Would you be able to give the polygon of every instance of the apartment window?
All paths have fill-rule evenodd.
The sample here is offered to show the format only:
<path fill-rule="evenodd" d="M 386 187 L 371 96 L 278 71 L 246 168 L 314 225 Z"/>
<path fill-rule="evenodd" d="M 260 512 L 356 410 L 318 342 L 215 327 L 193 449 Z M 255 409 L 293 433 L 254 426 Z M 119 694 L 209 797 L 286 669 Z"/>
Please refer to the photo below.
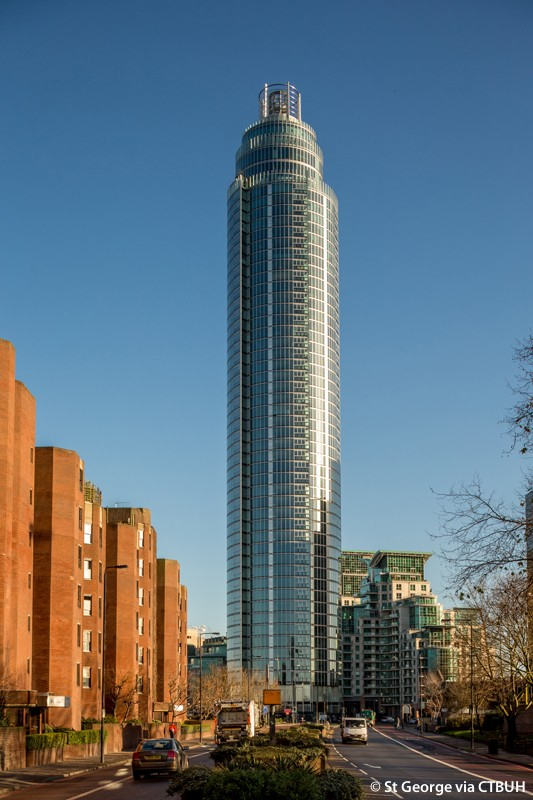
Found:
<path fill-rule="evenodd" d="M 30 615 L 28 615 L 27 620 L 27 628 L 29 632 L 31 629 L 31 619 Z"/>
<path fill-rule="evenodd" d="M 83 509 L 80 507 L 78 507 L 78 524 L 79 530 L 83 530 L 84 529 L 83 522 Z"/>
<path fill-rule="evenodd" d="M 84 559 L 84 579 L 87 580 L 92 580 L 92 560 L 90 559 Z"/>
<path fill-rule="evenodd" d="M 92 544 L 92 524 L 87 522 L 84 525 L 84 543 L 87 544 Z"/>
<path fill-rule="evenodd" d="M 81 590 L 82 588 L 80 584 L 78 584 L 77 589 L 77 607 L 80 608 L 81 608 L 82 604 L 81 600 L 82 596 Z"/>
<path fill-rule="evenodd" d="M 100 596 L 98 599 L 98 614 L 99 618 L 102 618 L 102 599 Z"/>
<path fill-rule="evenodd" d="M 33 463 L 34 457 L 34 451 L 33 447 L 30 447 L 30 463 Z"/>
<path fill-rule="evenodd" d="M 151 592 L 149 589 L 148 594 L 148 606 L 150 609 L 151 605 Z"/>
<path fill-rule="evenodd" d="M 141 635 L 145 634 L 144 633 L 144 618 L 140 617 L 139 616 L 138 623 L 138 633 Z"/>
<path fill-rule="evenodd" d="M 141 586 L 138 591 L 138 599 L 139 605 L 143 606 L 144 604 L 144 590 Z"/>
<path fill-rule="evenodd" d="M 80 665 L 79 661 L 76 665 L 76 685 L 79 686 L 80 686 L 81 676 L 81 672 Z"/>
<path fill-rule="evenodd" d="M 29 492 L 29 504 L 32 505 L 33 497 L 33 491 L 30 487 Z"/>
<path fill-rule="evenodd" d="M 81 626 L 78 622 L 77 627 L 77 646 L 79 647 L 81 644 Z"/>
<path fill-rule="evenodd" d="M 143 681 L 143 677 L 139 675 L 138 677 L 137 675 L 137 691 L 138 693 L 142 693 L 143 691 L 144 682 Z"/>
<path fill-rule="evenodd" d="M 144 561 L 143 559 L 139 559 L 139 576 L 144 576 Z"/>
<path fill-rule="evenodd" d="M 83 688 L 91 688 L 91 667 L 85 666 L 83 668 Z"/>
<path fill-rule="evenodd" d="M 31 577 L 32 579 L 31 573 L 28 573 L 28 588 L 31 589 Z"/>
<path fill-rule="evenodd" d="M 31 669 L 30 658 L 27 658 L 27 673 L 30 674 Z"/>
<path fill-rule="evenodd" d="M 99 578 L 99 582 L 102 583 L 103 569 L 103 567 L 102 562 L 99 562 L 99 567 L 98 572 Z"/>
<path fill-rule="evenodd" d="M 138 530 L 138 547 L 140 548 L 144 548 L 144 531 L 142 530 Z"/>
<path fill-rule="evenodd" d="M 100 525 L 99 532 L 99 547 L 102 548 L 103 540 L 103 530 L 101 526 Z"/>
<path fill-rule="evenodd" d="M 428 591 L 427 590 L 427 586 L 426 585 L 422 585 L 421 587 L 421 591 L 424 592 Z"/>
<path fill-rule="evenodd" d="M 137 660 L 139 664 L 144 664 L 144 648 L 142 647 L 138 647 Z"/>
<path fill-rule="evenodd" d="M 92 595 L 85 595 L 83 599 L 83 615 L 86 616 L 92 616 Z"/>
<path fill-rule="evenodd" d="M 33 533 L 32 529 L 29 529 L 28 533 L 29 537 L 28 542 L 29 546 L 32 547 L 33 539 Z"/>
<path fill-rule="evenodd" d="M 148 565 L 148 577 L 151 578 L 151 563 L 149 560 Z"/>
<path fill-rule="evenodd" d="M 83 630 L 83 652 L 92 652 L 92 630 Z"/>
<path fill-rule="evenodd" d="M 102 651 L 102 634 L 100 631 L 98 634 L 98 653 L 101 653 Z"/>
<path fill-rule="evenodd" d="M 83 469 L 80 468 L 79 473 L 79 485 L 80 491 L 83 491 L 84 488 L 83 483 Z"/>
<path fill-rule="evenodd" d="M 98 689 L 101 689 L 101 670 L 102 669 L 98 668 L 97 673 L 97 681 Z"/>
<path fill-rule="evenodd" d="M 78 547 L 78 568 L 81 568 L 82 564 L 82 548 L 80 544 Z"/>

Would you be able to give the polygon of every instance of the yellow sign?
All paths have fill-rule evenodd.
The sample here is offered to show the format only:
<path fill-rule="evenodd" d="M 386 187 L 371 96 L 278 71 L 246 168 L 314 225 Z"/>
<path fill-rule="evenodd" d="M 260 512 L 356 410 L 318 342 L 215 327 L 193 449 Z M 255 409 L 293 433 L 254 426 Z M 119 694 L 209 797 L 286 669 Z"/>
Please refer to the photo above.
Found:
<path fill-rule="evenodd" d="M 281 705 L 281 689 L 263 689 L 263 705 Z"/>

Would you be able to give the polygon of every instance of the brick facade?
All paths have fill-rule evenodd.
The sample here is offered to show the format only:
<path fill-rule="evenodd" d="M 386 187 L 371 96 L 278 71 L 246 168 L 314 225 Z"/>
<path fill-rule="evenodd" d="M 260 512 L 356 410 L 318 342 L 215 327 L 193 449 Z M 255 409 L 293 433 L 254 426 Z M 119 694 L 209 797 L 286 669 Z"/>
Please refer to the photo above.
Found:
<path fill-rule="evenodd" d="M 8 689 L 31 690 L 33 558 L 32 535 L 33 522 L 35 423 L 35 400 L 23 384 L 15 379 L 15 348 L 8 342 L 0 339 L 0 593 L 0 682 Z"/>
<path fill-rule="evenodd" d="M 70 697 L 70 708 L 49 708 L 49 724 L 72 727 L 78 730 L 81 726 L 82 653 L 81 632 L 85 615 L 101 615 L 101 601 L 95 596 L 88 600 L 89 595 L 84 594 L 83 562 L 84 488 L 83 462 L 75 451 L 51 447 L 37 447 L 36 452 L 35 469 L 34 573 L 35 577 L 33 643 L 34 661 L 33 682 L 37 691 Z"/>
<path fill-rule="evenodd" d="M 187 591 L 180 583 L 179 562 L 157 558 L 157 539 L 148 508 L 103 508 L 100 490 L 85 480 L 83 461 L 75 451 L 54 447 L 35 447 L 35 400 L 23 384 L 15 379 L 15 350 L 11 343 L 0 339 L 0 688 L 30 692 L 44 694 L 69 697 L 70 707 L 48 707 L 45 718 L 50 724 L 80 729 L 82 717 L 100 719 L 102 703 L 102 659 L 105 654 L 106 710 L 112 712 L 114 687 L 122 684 L 116 715 L 152 721 L 155 701 L 170 702 L 169 681 L 172 674 L 186 681 Z M 28 724 L 29 701 L 21 701 L 19 718 Z"/>
<path fill-rule="evenodd" d="M 111 710 L 111 694 L 113 687 L 123 685 L 122 696 L 118 704 L 117 714 L 121 719 L 130 703 L 128 716 L 151 721 L 155 697 L 154 664 L 156 581 L 156 530 L 152 528 L 150 510 L 143 508 L 106 508 L 107 545 L 106 550 L 108 569 L 105 651 L 106 709 Z M 109 565 L 127 565 L 127 569 L 120 570 L 109 569 Z"/>
<path fill-rule="evenodd" d="M 180 582 L 180 565 L 176 560 L 157 559 L 157 700 L 161 703 L 166 703 L 171 707 L 169 716 L 163 717 L 165 722 L 181 716 L 174 706 L 186 705 L 187 687 L 187 590 Z"/>

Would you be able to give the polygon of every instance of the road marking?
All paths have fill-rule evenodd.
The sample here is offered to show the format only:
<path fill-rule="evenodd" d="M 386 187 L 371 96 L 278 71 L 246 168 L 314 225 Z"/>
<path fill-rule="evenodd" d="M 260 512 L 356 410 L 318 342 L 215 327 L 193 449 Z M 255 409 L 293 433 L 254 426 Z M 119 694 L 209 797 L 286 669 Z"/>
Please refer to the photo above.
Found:
<path fill-rule="evenodd" d="M 450 763 L 424 753 L 380 731 L 377 731 L 380 735 L 418 755 L 433 761 L 470 776 L 475 777 L 484 781 L 494 782 L 494 779 L 490 779 L 485 776 L 467 770 L 451 764 Z M 533 797 L 533 793 L 524 789 L 522 793 Z"/>
<path fill-rule="evenodd" d="M 130 776 L 117 780 L 99 785 L 99 786 L 88 791 L 83 793 L 68 797 L 64 800 L 79 800 L 79 798 L 85 797 L 96 792 L 105 791 L 111 789 L 121 783 L 126 781 L 130 779 Z"/>
<path fill-rule="evenodd" d="M 382 768 L 381 765 L 372 765 L 365 762 L 363 762 L 365 766 L 367 766 L 373 769 L 380 769 Z"/>

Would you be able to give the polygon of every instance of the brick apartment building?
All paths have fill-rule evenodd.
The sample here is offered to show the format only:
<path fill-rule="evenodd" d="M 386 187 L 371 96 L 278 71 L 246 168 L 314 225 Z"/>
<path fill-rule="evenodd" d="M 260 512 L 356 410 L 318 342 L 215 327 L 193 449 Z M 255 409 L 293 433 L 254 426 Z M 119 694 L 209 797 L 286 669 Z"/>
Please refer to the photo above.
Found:
<path fill-rule="evenodd" d="M 82 624 L 86 613 L 83 564 L 84 496 L 84 465 L 78 454 L 73 451 L 54 447 L 36 447 L 35 463 L 34 579 L 35 583 L 33 603 L 33 651 L 34 655 L 33 686 L 39 692 L 70 698 L 70 707 L 49 708 L 49 722 L 54 725 L 77 727 L 81 717 L 82 655 Z M 101 612 L 101 604 L 96 602 L 92 613 Z"/>
<path fill-rule="evenodd" d="M 102 703 L 102 661 L 105 656 L 106 711 L 144 720 L 172 718 L 169 676 L 182 676 L 186 686 L 186 663 L 187 593 L 180 581 L 179 562 L 157 558 L 156 537 L 148 508 L 103 508 L 100 489 L 85 480 L 83 459 L 74 451 L 55 447 L 35 447 L 35 400 L 15 376 L 15 350 L 10 343 L 0 339 L 0 688 L 24 690 L 24 699 L 16 698 L 21 707 L 47 706 L 47 721 L 54 725 L 80 728 L 82 718 L 100 718 Z M 163 672 L 158 679 L 159 664 Z"/>
<path fill-rule="evenodd" d="M 16 351 L 10 342 L 0 339 L 0 683 L 12 689 L 27 691 L 32 688 L 32 653 L 33 527 L 35 415 L 35 400 L 26 387 L 15 378 Z"/>
<path fill-rule="evenodd" d="M 108 615 L 106 623 L 106 687 L 117 686 L 116 693 L 120 693 L 117 712 L 120 717 L 124 715 L 146 719 L 151 718 L 155 696 L 154 676 L 156 577 L 156 531 L 151 525 L 150 510 L 143 508 L 107 508 L 107 601 Z M 106 706 L 109 711 L 113 701 L 108 688 Z M 127 566 L 120 570 L 109 566 Z"/>
<path fill-rule="evenodd" d="M 165 559 L 157 559 L 157 616 L 156 620 L 158 635 L 157 660 L 157 696 L 160 703 L 171 707 L 170 717 L 174 719 L 184 715 L 184 711 L 180 711 L 181 706 L 186 710 L 187 676 L 187 590 L 180 582 L 180 566 L 177 561 Z"/>

